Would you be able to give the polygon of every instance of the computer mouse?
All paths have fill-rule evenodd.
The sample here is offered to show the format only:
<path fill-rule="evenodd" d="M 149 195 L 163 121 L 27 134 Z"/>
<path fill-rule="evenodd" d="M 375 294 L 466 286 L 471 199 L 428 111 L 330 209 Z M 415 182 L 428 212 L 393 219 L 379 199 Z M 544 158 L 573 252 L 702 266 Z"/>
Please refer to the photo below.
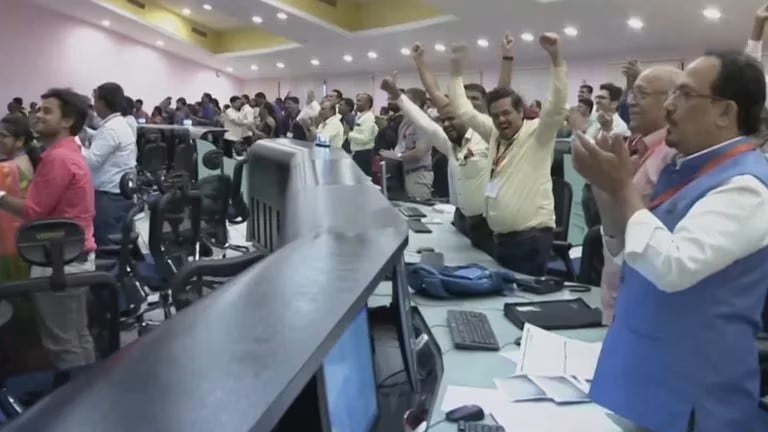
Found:
<path fill-rule="evenodd" d="M 424 252 L 435 252 L 435 249 L 431 247 L 421 247 L 417 249 L 416 252 L 420 254 Z"/>
<path fill-rule="evenodd" d="M 484 419 L 485 415 L 484 411 L 479 405 L 463 405 L 446 412 L 446 420 L 451 422 L 466 421 L 480 421 Z"/>

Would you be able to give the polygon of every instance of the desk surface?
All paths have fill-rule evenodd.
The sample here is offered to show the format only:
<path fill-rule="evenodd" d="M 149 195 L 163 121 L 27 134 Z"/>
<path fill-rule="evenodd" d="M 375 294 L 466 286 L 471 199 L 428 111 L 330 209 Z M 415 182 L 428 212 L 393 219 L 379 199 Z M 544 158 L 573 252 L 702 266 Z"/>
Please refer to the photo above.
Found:
<path fill-rule="evenodd" d="M 439 343 L 444 354 L 444 375 L 431 417 L 429 432 L 449 432 L 457 430 L 455 424 L 440 421 L 444 419 L 444 413 L 441 408 L 447 386 L 461 386 L 485 388 L 495 388 L 494 379 L 512 375 L 516 367 L 515 363 L 496 352 L 468 351 L 455 351 L 448 330 L 445 326 L 447 309 L 475 310 L 486 314 L 502 348 L 502 352 L 519 350 L 512 342 L 523 333 L 503 316 L 503 303 L 513 301 L 560 299 L 582 297 L 592 306 L 600 305 L 600 294 L 597 288 L 588 293 L 577 294 L 566 291 L 546 296 L 540 296 L 524 293 L 520 296 L 448 301 L 430 299 L 413 295 L 412 300 L 418 306 Z M 507 432 L 563 432 L 577 430 L 588 430 L 592 432 L 617 432 L 622 430 L 607 417 L 605 411 L 593 404 L 583 404 L 559 406 L 551 402 L 531 402 L 509 403 L 509 410 L 520 419 L 518 426 Z M 429 208 L 421 207 L 430 219 L 440 219 L 443 224 L 429 224 L 434 233 L 428 234 L 410 233 L 406 261 L 417 261 L 416 249 L 420 247 L 431 247 L 444 254 L 447 266 L 474 263 L 493 268 L 498 266 L 493 259 L 471 246 L 469 240 L 456 231 L 450 223 L 453 214 L 440 214 Z M 561 331 L 562 335 L 590 342 L 601 341 L 606 333 L 604 328 Z M 382 283 L 371 302 L 386 302 L 391 288 L 388 283 Z M 486 422 L 493 424 L 492 420 L 487 415 Z"/>

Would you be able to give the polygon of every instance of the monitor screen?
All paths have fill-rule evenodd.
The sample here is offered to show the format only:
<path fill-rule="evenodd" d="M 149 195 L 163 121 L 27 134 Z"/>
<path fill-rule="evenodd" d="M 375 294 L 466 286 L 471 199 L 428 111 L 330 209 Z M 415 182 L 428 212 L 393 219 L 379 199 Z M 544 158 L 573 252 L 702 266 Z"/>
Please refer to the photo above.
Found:
<path fill-rule="evenodd" d="M 363 307 L 326 358 L 323 365 L 324 385 L 328 420 L 331 432 L 355 432 L 370 431 L 378 416 L 377 394 L 371 342 L 368 323 L 367 309 Z"/>

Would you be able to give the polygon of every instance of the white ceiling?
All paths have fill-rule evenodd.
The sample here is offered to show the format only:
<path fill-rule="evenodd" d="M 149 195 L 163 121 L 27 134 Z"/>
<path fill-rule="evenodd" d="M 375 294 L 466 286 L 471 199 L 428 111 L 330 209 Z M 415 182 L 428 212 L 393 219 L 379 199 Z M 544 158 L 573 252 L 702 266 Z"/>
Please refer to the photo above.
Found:
<path fill-rule="evenodd" d="M 415 28 L 403 28 L 398 31 L 377 31 L 354 34 L 332 29 L 328 25 L 291 14 L 285 22 L 276 18 L 279 9 L 262 0 L 161 0 L 170 9 L 178 11 L 185 7 L 193 10 L 190 18 L 213 28 L 224 29 L 252 26 L 251 16 L 257 15 L 263 18 L 262 28 L 297 42 L 300 46 L 257 55 L 235 56 L 217 56 L 182 42 L 171 40 L 170 35 L 96 5 L 91 0 L 33 0 L 46 6 L 96 24 L 105 18 L 111 21 L 110 29 L 149 44 L 161 38 L 166 41 L 164 49 L 224 71 L 231 67 L 234 75 L 244 79 L 285 77 L 335 73 L 354 73 L 411 68 L 411 60 L 399 51 L 419 40 L 431 48 L 437 41 L 446 44 L 459 41 L 473 44 L 473 59 L 478 62 L 489 62 L 497 58 L 497 41 L 508 28 L 518 36 L 518 62 L 523 64 L 540 62 L 542 55 L 536 44 L 523 42 L 519 37 L 522 32 L 540 33 L 547 31 L 561 32 L 566 25 L 578 27 L 579 35 L 573 38 L 564 37 L 566 57 L 572 60 L 598 58 L 618 59 L 632 56 L 694 54 L 706 48 L 741 48 L 751 28 L 751 17 L 764 0 L 444 0 L 424 0 L 451 16 L 449 20 Z M 719 7 L 723 15 L 717 23 L 708 20 L 700 13 L 704 7 Z M 640 17 L 646 25 L 642 30 L 631 30 L 626 22 L 630 16 Z M 478 38 L 488 38 L 491 47 L 483 49 L 474 44 Z M 375 50 L 379 56 L 376 60 L 367 59 L 366 52 Z M 348 64 L 341 59 L 346 54 L 353 55 L 354 61 Z M 213 11 L 203 11 L 202 3 L 212 4 Z M 321 62 L 316 68 L 309 63 L 313 57 Z M 435 62 L 443 54 L 431 52 Z M 285 69 L 277 69 L 276 62 L 285 63 Z M 250 65 L 258 65 L 259 71 L 252 71 Z"/>

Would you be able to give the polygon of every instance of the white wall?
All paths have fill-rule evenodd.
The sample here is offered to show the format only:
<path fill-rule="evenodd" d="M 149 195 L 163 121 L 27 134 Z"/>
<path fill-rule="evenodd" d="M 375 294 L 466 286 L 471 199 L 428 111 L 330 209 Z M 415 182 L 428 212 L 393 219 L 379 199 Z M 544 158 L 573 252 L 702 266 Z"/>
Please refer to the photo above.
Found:
<path fill-rule="evenodd" d="M 245 82 L 245 91 L 250 94 L 260 91 L 265 92 L 269 99 L 286 96 L 289 91 L 303 102 L 307 91 L 311 89 L 321 96 L 324 80 L 328 91 L 338 87 L 346 96 L 353 97 L 357 93 L 364 92 L 373 94 L 376 108 L 386 104 L 386 95 L 378 87 L 386 72 L 370 74 L 344 75 L 325 77 L 288 78 L 283 80 L 269 79 Z M 569 92 L 571 103 L 575 103 L 578 87 L 585 81 L 596 87 L 605 82 L 612 82 L 624 86 L 624 79 L 620 70 L 620 61 L 568 62 Z M 513 88 L 521 93 L 528 100 L 537 99 L 546 100 L 549 84 L 549 72 L 546 66 L 528 67 L 516 69 L 513 76 Z M 464 79 L 465 83 L 474 82 L 481 83 L 489 90 L 495 87 L 499 75 L 498 66 L 493 65 L 479 68 L 468 68 L 465 72 Z M 400 87 L 422 87 L 415 70 L 399 74 L 398 83 Z M 664 64 L 680 67 L 682 62 L 682 58 L 649 58 L 640 62 L 645 67 Z M 448 72 L 438 71 L 438 77 L 442 90 L 447 91 Z"/>

